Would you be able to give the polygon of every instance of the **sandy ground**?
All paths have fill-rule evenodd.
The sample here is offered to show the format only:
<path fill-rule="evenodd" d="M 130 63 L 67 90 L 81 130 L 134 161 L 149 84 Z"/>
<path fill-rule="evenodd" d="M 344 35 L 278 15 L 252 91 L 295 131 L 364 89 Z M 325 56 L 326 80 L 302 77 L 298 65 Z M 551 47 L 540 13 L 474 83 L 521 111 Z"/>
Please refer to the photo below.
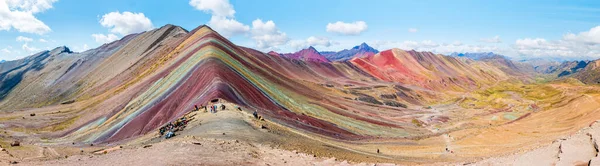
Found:
<path fill-rule="evenodd" d="M 144 165 L 148 166 L 153 165 L 297 165 L 301 166 L 312 165 L 373 165 L 375 164 L 357 163 L 350 164 L 346 161 L 338 161 L 333 158 L 320 158 L 308 154 L 278 149 L 263 145 L 250 143 L 244 141 L 234 140 L 195 138 L 191 136 L 181 137 L 153 144 L 149 147 L 129 147 L 104 154 L 90 154 L 70 156 L 68 158 L 45 161 L 24 162 L 19 164 L 26 165 Z"/>

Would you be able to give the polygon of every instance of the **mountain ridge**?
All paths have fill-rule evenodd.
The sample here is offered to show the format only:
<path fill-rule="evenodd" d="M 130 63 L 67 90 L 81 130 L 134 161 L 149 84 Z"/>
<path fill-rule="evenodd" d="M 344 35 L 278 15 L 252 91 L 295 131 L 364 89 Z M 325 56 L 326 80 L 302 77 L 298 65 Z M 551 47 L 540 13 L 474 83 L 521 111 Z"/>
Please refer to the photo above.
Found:
<path fill-rule="evenodd" d="M 354 47 L 350 49 L 346 49 L 336 52 L 327 52 L 323 55 L 328 59 L 331 61 L 342 61 L 349 60 L 356 57 L 358 58 L 363 57 L 371 56 L 375 54 L 379 53 L 379 51 L 371 47 L 365 43 L 364 42 L 359 45 L 355 46 Z"/>

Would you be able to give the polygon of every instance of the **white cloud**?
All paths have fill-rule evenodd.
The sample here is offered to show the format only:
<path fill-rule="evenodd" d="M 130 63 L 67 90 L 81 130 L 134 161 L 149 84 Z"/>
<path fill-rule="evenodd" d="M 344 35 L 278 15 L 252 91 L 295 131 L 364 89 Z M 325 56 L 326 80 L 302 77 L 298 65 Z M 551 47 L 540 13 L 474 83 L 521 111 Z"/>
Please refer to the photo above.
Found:
<path fill-rule="evenodd" d="M 543 38 L 525 38 L 516 40 L 514 47 L 520 56 L 546 57 L 580 58 L 600 58 L 600 26 L 598 26 L 590 29 L 590 30 L 581 32 L 577 34 L 571 33 L 566 34 L 559 40 L 547 40 Z"/>
<path fill-rule="evenodd" d="M 11 51 L 6 48 L 5 48 L 1 50 L 2 52 L 8 54 L 12 52 L 13 51 Z"/>
<path fill-rule="evenodd" d="M 88 50 L 89 48 L 90 47 L 86 44 L 84 44 L 80 47 L 78 46 L 74 46 L 72 49 L 73 51 L 78 52 L 83 52 Z"/>
<path fill-rule="evenodd" d="M 413 33 L 419 32 L 418 31 L 418 29 L 414 28 L 410 28 L 409 27 L 408 32 Z"/>
<path fill-rule="evenodd" d="M 278 46 L 286 44 L 289 40 L 286 34 L 278 30 L 274 22 L 270 20 L 264 23 L 261 19 L 257 19 L 252 22 L 252 32 L 251 30 L 252 38 L 257 42 L 257 48 L 265 50 L 269 49 L 272 50 L 277 50 Z"/>
<path fill-rule="evenodd" d="M 517 39 L 515 43 L 517 47 L 524 48 L 531 48 L 536 49 L 543 48 L 547 48 L 547 46 L 549 46 L 546 40 L 542 38 L 536 38 L 534 39 L 526 38 L 524 39 Z"/>
<path fill-rule="evenodd" d="M 118 12 L 113 12 L 103 15 L 100 21 L 99 21 L 101 25 L 107 28 L 110 28 L 110 32 L 125 35 L 136 33 L 153 29 L 152 21 L 142 13 L 138 13 L 126 12 L 121 13 L 117 11 Z"/>
<path fill-rule="evenodd" d="M 495 36 L 491 38 L 484 38 L 480 39 L 481 42 L 490 43 L 500 43 L 502 42 L 499 36 Z"/>
<path fill-rule="evenodd" d="M 373 47 L 379 50 L 386 50 L 394 48 L 397 48 L 405 50 L 428 51 L 435 53 L 444 54 L 449 54 L 455 52 L 488 52 L 507 53 L 510 51 L 496 46 L 472 45 L 463 44 L 462 42 L 458 41 L 454 41 L 453 43 L 449 44 L 444 43 L 440 44 L 430 40 L 425 40 L 420 42 L 414 41 L 392 42 L 394 41 L 376 41 L 371 44 Z"/>
<path fill-rule="evenodd" d="M 370 43 L 370 44 L 372 47 L 377 49 L 381 51 L 383 50 L 387 50 L 393 48 L 399 48 L 402 43 L 403 42 L 387 41 L 376 40 Z M 406 40 L 405 42 L 407 42 Z"/>
<path fill-rule="evenodd" d="M 228 37 L 235 35 L 243 34 L 248 32 L 250 29 L 250 27 L 239 22 L 237 20 L 224 17 L 216 16 L 212 16 L 210 21 L 209 21 L 208 25 L 216 31 L 223 35 L 223 36 Z"/>
<path fill-rule="evenodd" d="M 533 39 L 529 38 L 519 39 L 515 41 L 515 47 L 520 55 L 537 57 L 542 56 L 557 57 L 555 56 L 565 57 L 592 56 L 589 54 L 595 51 L 584 48 L 582 46 L 575 43 L 562 40 L 554 41 L 548 41 L 542 38 L 537 38 Z"/>
<path fill-rule="evenodd" d="M 326 32 L 336 33 L 344 35 L 358 35 L 364 31 L 367 30 L 367 26 L 366 22 L 362 21 L 358 21 L 351 23 L 347 23 L 339 21 L 338 21 L 334 23 L 328 23 L 326 27 Z"/>
<path fill-rule="evenodd" d="M 291 40 L 289 43 L 290 46 L 292 47 L 294 51 L 297 50 L 298 50 L 308 47 L 308 45 L 305 40 Z"/>
<path fill-rule="evenodd" d="M 116 34 L 124 35 L 128 35 L 133 33 L 137 33 L 153 29 L 152 21 L 142 13 L 133 13 L 128 11 L 121 13 L 117 11 L 108 13 L 102 16 L 99 22 L 103 27 L 109 28 L 111 33 L 106 35 L 104 34 L 92 34 L 91 36 L 99 43 L 109 43 L 113 41 L 120 39 Z"/>
<path fill-rule="evenodd" d="M 215 16 L 226 17 L 234 17 L 235 11 L 232 6 L 229 2 L 228 0 L 192 0 L 188 3 L 198 10 L 200 10 Z"/>
<path fill-rule="evenodd" d="M 517 39 L 513 45 L 507 47 L 484 45 L 476 45 L 464 44 L 459 41 L 455 41 L 450 44 L 442 43 L 440 44 L 429 40 L 425 40 L 420 42 L 414 41 L 404 41 L 400 42 L 394 41 L 374 41 L 371 46 L 380 50 L 385 50 L 393 48 L 398 48 L 406 50 L 429 51 L 436 53 L 447 54 L 454 52 L 493 52 L 512 57 L 520 58 L 549 57 L 557 57 L 577 59 L 582 59 L 600 58 L 600 25 L 587 31 L 576 33 L 569 33 L 564 35 L 562 39 L 558 40 L 547 40 L 543 38 L 527 38 Z M 499 36 L 480 40 L 482 42 L 493 43 L 497 43 L 501 42 Z"/>
<path fill-rule="evenodd" d="M 505 48 L 497 47 L 499 46 L 478 45 L 472 45 L 462 44 L 458 45 L 454 43 L 452 44 L 441 44 L 437 47 L 432 50 L 432 52 L 443 54 L 449 54 L 455 52 L 459 52 L 463 53 L 468 52 L 493 52 L 504 55 L 508 55 L 511 51 L 511 50 Z"/>
<path fill-rule="evenodd" d="M 52 3 L 53 3 L 59 0 L 6 0 L 6 2 L 10 8 L 21 9 L 19 10 L 28 11 L 34 13 L 42 12 L 48 9 L 52 8 Z"/>
<path fill-rule="evenodd" d="M 452 44 L 452 45 L 457 46 L 461 46 L 464 44 L 462 42 L 458 41 L 454 41 Z"/>
<path fill-rule="evenodd" d="M 306 48 L 310 46 L 319 47 L 329 47 L 340 43 L 332 41 L 327 38 L 323 37 L 318 37 L 312 36 L 310 37 L 309 37 L 305 40 L 293 40 L 289 42 L 289 44 L 294 50 L 298 50 Z"/>
<path fill-rule="evenodd" d="M 96 42 L 101 43 L 109 43 L 111 42 L 119 39 L 116 35 L 112 34 L 105 35 L 103 34 L 93 34 L 91 35 L 95 40 Z"/>
<path fill-rule="evenodd" d="M 438 47 L 440 45 L 430 40 L 426 40 L 421 42 L 421 47 L 428 48 Z"/>
<path fill-rule="evenodd" d="M 235 35 L 244 34 L 250 31 L 250 27 L 239 22 L 234 18 L 235 11 L 233 7 L 228 0 L 192 0 L 188 3 L 196 9 L 212 15 L 208 25 L 213 29 L 224 36 L 229 37 Z"/>
<path fill-rule="evenodd" d="M 563 36 L 563 39 L 569 41 L 579 42 L 591 45 L 600 44 L 600 26 L 595 26 L 597 27 L 592 28 L 588 31 L 581 32 L 578 34 L 569 33 Z"/>
<path fill-rule="evenodd" d="M 306 39 L 307 43 L 312 46 L 321 46 L 328 47 L 336 43 L 331 41 L 327 38 L 323 37 L 316 37 L 312 36 Z"/>
<path fill-rule="evenodd" d="M 393 48 L 397 48 L 405 50 L 425 50 L 437 47 L 439 44 L 430 40 L 424 40 L 420 42 L 414 41 L 392 42 L 394 41 L 377 41 L 373 42 L 373 47 L 378 49 L 380 50 L 384 50 Z"/>
<path fill-rule="evenodd" d="M 46 24 L 36 18 L 33 14 L 39 13 L 52 8 L 52 4 L 58 0 L 0 0 L 0 30 L 5 30 L 7 31 L 13 28 L 20 32 L 29 33 L 40 34 L 44 34 L 50 32 L 51 30 Z"/>
<path fill-rule="evenodd" d="M 30 53 L 35 52 L 41 50 L 38 48 L 28 46 L 28 44 L 26 43 L 22 45 L 22 49 Z"/>
<path fill-rule="evenodd" d="M 40 38 L 39 41 L 40 42 L 44 43 L 49 42 L 47 40 L 43 39 Z"/>
<path fill-rule="evenodd" d="M 16 41 L 21 42 L 30 42 L 34 40 L 31 38 L 26 37 L 22 36 L 18 36 L 16 39 Z"/>

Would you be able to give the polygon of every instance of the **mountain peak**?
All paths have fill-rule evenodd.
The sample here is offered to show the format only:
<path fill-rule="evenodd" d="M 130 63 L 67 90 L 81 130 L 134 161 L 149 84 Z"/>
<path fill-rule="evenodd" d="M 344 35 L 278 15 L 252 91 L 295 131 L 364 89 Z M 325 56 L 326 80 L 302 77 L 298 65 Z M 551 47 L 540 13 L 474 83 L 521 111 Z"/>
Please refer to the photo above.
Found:
<path fill-rule="evenodd" d="M 369 46 L 364 42 L 359 45 L 353 47 L 352 49 L 359 49 L 363 48 L 367 48 L 371 47 Z"/>
<path fill-rule="evenodd" d="M 271 51 L 266 54 L 274 56 L 280 55 L 280 54 L 274 51 Z"/>
<path fill-rule="evenodd" d="M 217 32 L 207 25 L 206 24 L 202 24 L 204 25 L 201 25 L 195 28 L 191 31 L 190 30 L 190 34 L 193 34 L 203 29 L 209 31 L 211 33 L 217 33 L 218 35 L 218 32 Z"/>
<path fill-rule="evenodd" d="M 71 51 L 68 47 L 64 46 L 60 46 L 50 51 L 52 55 L 53 54 L 68 53 L 73 53 L 73 51 Z"/>
<path fill-rule="evenodd" d="M 453 52 L 455 53 L 450 54 L 450 56 L 459 57 L 465 57 L 470 59 L 477 60 L 493 58 L 501 58 L 499 57 L 505 58 L 504 56 L 496 54 L 492 52 L 475 52 L 471 53 L 467 52 L 463 53 Z"/>
<path fill-rule="evenodd" d="M 184 28 L 183 27 L 171 24 L 165 24 L 165 25 L 159 28 L 160 29 L 166 29 L 175 28 L 180 29 L 187 33 L 188 32 L 190 32 Z"/>
<path fill-rule="evenodd" d="M 371 47 L 364 42 L 359 45 L 352 48 L 353 49 L 358 49 L 371 48 Z"/>
<path fill-rule="evenodd" d="M 335 52 L 329 52 L 325 55 L 329 61 L 338 61 L 349 60 L 356 57 L 362 57 L 371 56 L 375 54 L 379 53 L 379 51 L 371 47 L 367 44 L 364 42 L 356 46 L 351 49 L 345 49 L 341 51 Z"/>
<path fill-rule="evenodd" d="M 353 49 L 361 51 L 368 52 L 378 53 L 379 51 L 371 47 L 367 44 L 364 42 L 359 45 L 352 48 Z"/>
<path fill-rule="evenodd" d="M 312 46 L 309 46 L 308 48 L 300 50 L 299 52 L 308 53 L 317 55 L 321 55 L 321 54 L 317 49 Z"/>
<path fill-rule="evenodd" d="M 312 46 L 309 46 L 308 48 L 301 50 L 298 52 L 307 53 L 318 55 L 320 56 L 321 55 L 318 51 L 317 49 Z"/>
<path fill-rule="evenodd" d="M 329 62 L 329 60 L 328 60 L 312 46 L 308 46 L 310 47 L 301 50 L 297 52 L 293 53 L 280 54 L 281 56 L 286 57 L 291 59 L 295 59 L 307 61 L 320 62 Z"/>

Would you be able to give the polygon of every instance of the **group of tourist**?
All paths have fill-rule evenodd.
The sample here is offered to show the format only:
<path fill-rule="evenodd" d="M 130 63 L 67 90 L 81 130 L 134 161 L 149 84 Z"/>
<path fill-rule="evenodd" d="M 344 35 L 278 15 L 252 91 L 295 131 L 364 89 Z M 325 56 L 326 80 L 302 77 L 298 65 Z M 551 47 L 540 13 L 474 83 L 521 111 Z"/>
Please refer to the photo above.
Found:
<path fill-rule="evenodd" d="M 186 127 L 188 123 L 191 119 L 190 118 L 186 118 L 186 116 L 184 116 L 173 122 L 170 122 L 166 125 L 160 128 L 159 131 L 160 135 L 165 137 L 167 139 L 171 138 L 175 136 L 175 132 L 180 131 L 181 131 Z M 196 105 L 194 105 L 194 107 L 193 111 L 198 111 L 203 108 L 206 113 L 208 111 L 208 107 L 210 107 L 210 112 L 213 113 L 217 113 L 217 109 L 225 110 L 226 106 L 223 104 L 211 104 L 210 106 L 206 106 L 200 105 L 200 108 Z M 254 116 L 257 118 L 258 116 L 256 112 L 254 112 Z M 238 105 L 237 109 L 241 111 L 242 110 Z"/>
<path fill-rule="evenodd" d="M 165 135 L 166 140 L 175 136 L 175 132 L 180 131 L 181 131 L 186 127 L 188 122 L 189 122 L 189 118 L 188 120 L 185 116 L 183 117 L 178 119 L 174 122 L 171 122 L 164 126 L 159 129 L 159 132 L 161 136 Z"/>
<path fill-rule="evenodd" d="M 221 110 L 225 110 L 226 106 L 223 104 L 216 104 L 209 107 L 211 108 L 210 111 L 212 113 L 217 113 L 217 111 L 220 107 Z"/>

